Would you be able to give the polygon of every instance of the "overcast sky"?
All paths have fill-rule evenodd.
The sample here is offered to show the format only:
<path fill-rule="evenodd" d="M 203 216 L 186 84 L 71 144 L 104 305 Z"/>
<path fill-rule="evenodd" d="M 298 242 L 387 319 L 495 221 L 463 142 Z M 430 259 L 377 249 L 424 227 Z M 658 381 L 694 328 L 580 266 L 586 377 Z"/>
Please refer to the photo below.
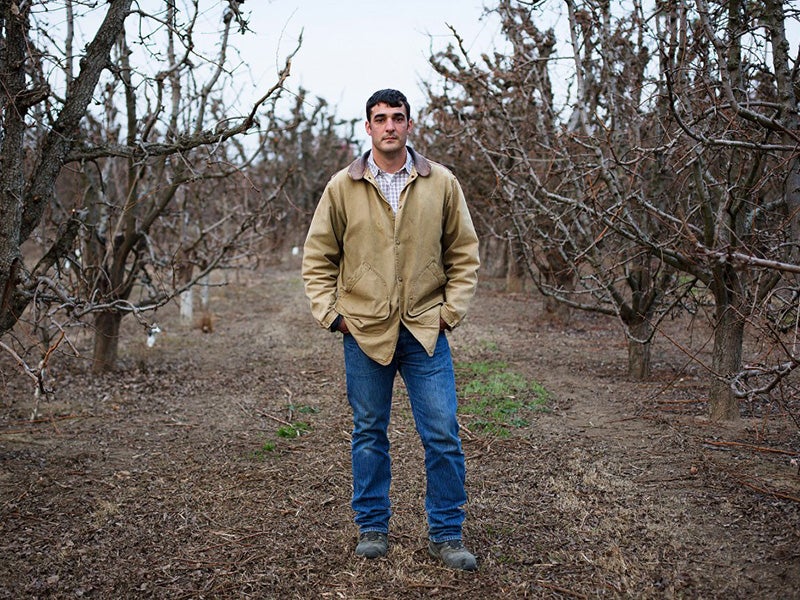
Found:
<path fill-rule="evenodd" d="M 302 86 L 314 96 L 320 96 L 338 108 L 337 113 L 342 118 L 363 118 L 365 100 L 376 90 L 389 87 L 399 89 L 407 95 L 415 112 L 425 102 L 418 82 L 431 74 L 427 59 L 432 47 L 438 51 L 454 40 L 446 25 L 454 26 L 468 46 L 477 51 L 489 48 L 499 32 L 496 20 L 482 18 L 484 10 L 481 0 L 402 0 L 390 3 L 376 1 L 338 0 L 334 2 L 319 0 L 250 0 L 243 5 L 244 12 L 250 16 L 250 27 L 254 33 L 239 37 L 235 43 L 242 49 L 243 57 L 250 65 L 253 81 L 245 84 L 263 91 L 272 84 L 288 53 L 295 48 L 301 31 L 303 36 L 302 46 L 294 61 L 288 87 L 294 89 Z"/>

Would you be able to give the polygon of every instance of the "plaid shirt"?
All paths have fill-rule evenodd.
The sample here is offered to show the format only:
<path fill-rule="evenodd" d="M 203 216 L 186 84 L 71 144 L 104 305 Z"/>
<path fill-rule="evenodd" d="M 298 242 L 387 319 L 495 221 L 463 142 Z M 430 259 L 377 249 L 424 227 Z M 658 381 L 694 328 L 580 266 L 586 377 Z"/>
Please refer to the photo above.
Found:
<path fill-rule="evenodd" d="M 382 171 L 374 161 L 371 151 L 368 158 L 368 164 L 369 168 L 379 185 L 387 201 L 396 214 L 399 207 L 399 197 L 411 173 L 412 165 L 412 156 L 408 151 L 405 164 L 400 170 L 393 174 Z"/>

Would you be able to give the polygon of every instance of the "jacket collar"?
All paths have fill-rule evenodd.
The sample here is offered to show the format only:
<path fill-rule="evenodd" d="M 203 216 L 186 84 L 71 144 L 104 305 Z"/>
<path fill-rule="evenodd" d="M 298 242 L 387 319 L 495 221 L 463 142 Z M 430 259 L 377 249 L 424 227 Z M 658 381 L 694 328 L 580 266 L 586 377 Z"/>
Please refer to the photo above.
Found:
<path fill-rule="evenodd" d="M 368 151 L 352 162 L 348 168 L 348 174 L 354 180 L 359 180 L 364 178 L 365 173 L 368 169 L 367 161 L 370 151 Z M 412 158 L 412 163 L 419 175 L 423 177 L 430 175 L 431 171 L 431 164 L 426 158 L 409 147 L 406 147 Z"/>

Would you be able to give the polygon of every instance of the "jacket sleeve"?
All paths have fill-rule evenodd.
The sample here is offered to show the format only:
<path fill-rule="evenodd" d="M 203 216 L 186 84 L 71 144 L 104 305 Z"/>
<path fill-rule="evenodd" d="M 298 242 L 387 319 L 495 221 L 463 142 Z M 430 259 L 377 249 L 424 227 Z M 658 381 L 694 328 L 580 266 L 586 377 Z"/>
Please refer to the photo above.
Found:
<path fill-rule="evenodd" d="M 447 280 L 445 290 L 445 302 L 441 309 L 441 316 L 450 328 L 456 327 L 464 318 L 477 285 L 477 273 L 480 265 L 479 256 L 479 241 L 460 185 L 454 176 L 451 176 L 450 189 L 443 216 L 442 253 L 444 271 Z"/>
<path fill-rule="evenodd" d="M 329 329 L 338 316 L 335 307 L 337 296 L 337 284 L 342 254 L 342 233 L 341 220 L 337 216 L 330 182 L 324 192 L 316 209 L 305 241 L 302 265 L 302 274 L 306 295 L 310 303 L 312 315 L 322 327 Z"/>

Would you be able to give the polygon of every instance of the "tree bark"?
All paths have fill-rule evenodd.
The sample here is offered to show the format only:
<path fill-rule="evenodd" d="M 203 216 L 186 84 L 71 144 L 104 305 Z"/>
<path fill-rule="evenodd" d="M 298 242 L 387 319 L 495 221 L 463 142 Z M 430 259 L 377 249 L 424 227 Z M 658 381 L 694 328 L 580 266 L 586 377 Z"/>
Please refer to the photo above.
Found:
<path fill-rule="evenodd" d="M 82 60 L 80 73 L 70 84 L 65 101 L 54 124 L 43 141 L 24 193 L 24 206 L 19 241 L 24 242 L 41 220 L 44 209 L 53 197 L 55 182 L 79 133 L 79 126 L 86 113 L 87 106 L 91 102 L 102 72 L 109 66 L 111 48 L 123 29 L 125 20 L 130 13 L 132 0 L 116 0 L 109 3 L 107 13 L 94 38 L 86 47 L 86 54 Z"/>
<path fill-rule="evenodd" d="M 567 295 L 574 290 L 574 279 L 568 264 L 563 259 L 557 250 L 545 250 L 545 258 L 540 265 L 541 273 L 547 288 L 559 294 Z M 569 324 L 571 316 L 571 307 L 550 294 L 544 294 L 543 309 L 548 318 L 562 324 Z"/>
<path fill-rule="evenodd" d="M 733 376 L 737 374 L 741 367 L 743 338 L 744 334 L 744 320 L 732 304 L 718 305 L 716 322 L 714 332 L 714 344 L 712 358 L 712 368 L 714 375 L 710 388 L 709 407 L 709 415 L 712 421 L 735 421 L 740 418 L 738 400 L 735 396 L 730 384 Z"/>
<path fill-rule="evenodd" d="M 94 350 L 93 354 L 92 371 L 96 374 L 106 372 L 113 369 L 116 365 L 118 354 L 118 344 L 120 328 L 122 317 L 121 313 L 114 311 L 98 313 L 95 318 Z"/>
<path fill-rule="evenodd" d="M 20 100 L 30 92 L 26 87 L 24 67 L 26 54 L 29 9 L 13 12 L 11 2 L 4 0 L 0 2 L 0 22 L 3 26 L 0 35 L 0 114 L 0 332 L 4 332 L 14 325 L 19 317 L 16 310 L 12 311 L 21 263 L 21 254 L 19 246 L 19 233 L 22 221 L 23 207 L 22 190 L 24 186 L 24 156 L 25 116 L 31 103 Z"/>
<path fill-rule="evenodd" d="M 515 245 L 513 240 L 507 239 L 505 244 L 506 248 L 505 291 L 511 293 L 519 293 L 523 291 L 523 270 L 521 264 L 525 259 L 521 254 L 515 251 Z"/>
<path fill-rule="evenodd" d="M 651 340 L 652 328 L 649 322 L 644 319 L 629 325 L 628 358 L 628 377 L 634 380 L 644 380 L 648 379 L 651 373 L 651 363 L 652 347 Z"/>

